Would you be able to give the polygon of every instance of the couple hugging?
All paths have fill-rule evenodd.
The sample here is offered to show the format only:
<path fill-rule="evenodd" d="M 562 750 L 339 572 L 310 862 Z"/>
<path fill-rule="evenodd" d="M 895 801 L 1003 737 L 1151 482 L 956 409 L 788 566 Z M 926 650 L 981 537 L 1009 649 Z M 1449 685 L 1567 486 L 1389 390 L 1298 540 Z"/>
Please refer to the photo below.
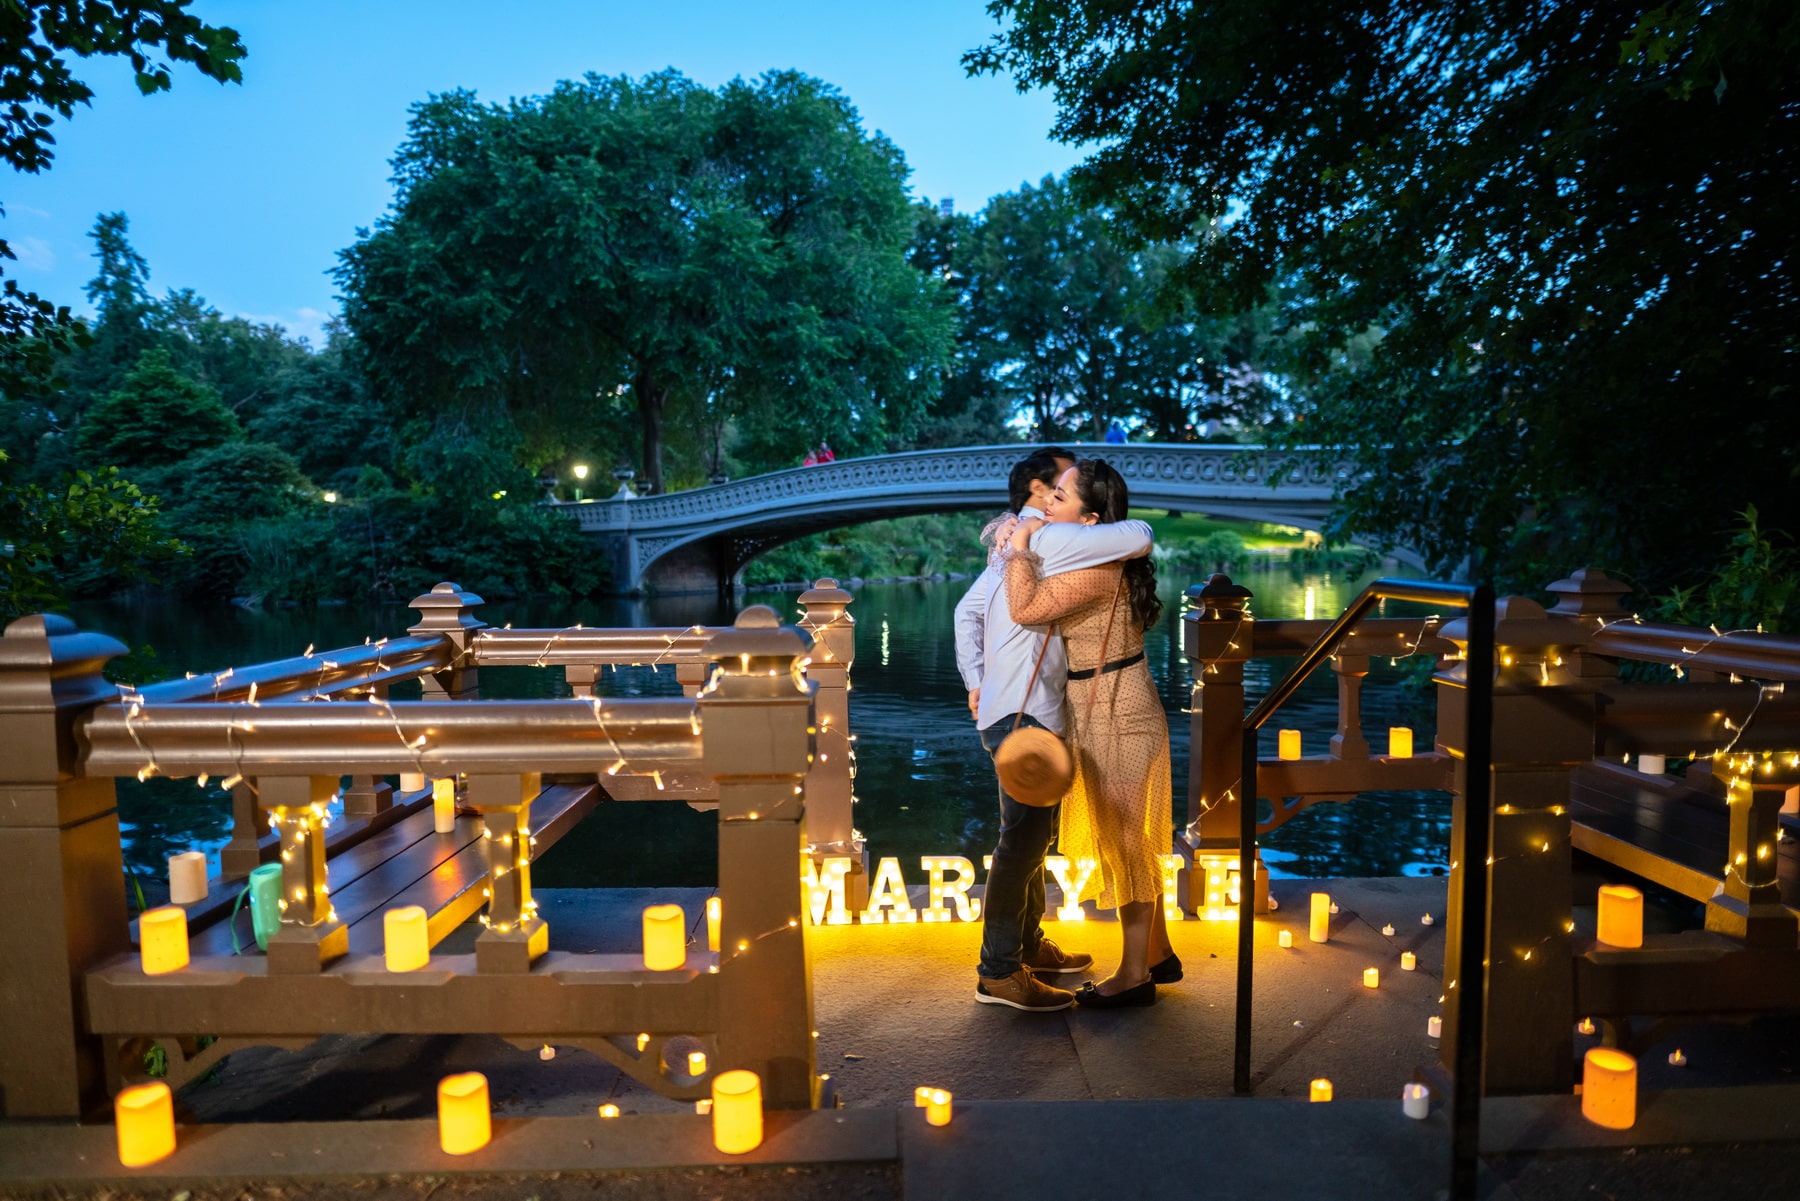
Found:
<path fill-rule="evenodd" d="M 1167 849 L 1171 808 L 1169 741 L 1165 717 L 1144 657 L 1143 634 L 1159 616 L 1148 524 L 1127 518 L 1129 497 L 1123 478 L 1102 459 L 1077 460 L 1063 449 L 1045 447 L 1016 464 L 1009 477 L 1009 513 L 989 526 L 990 563 L 955 609 L 957 659 L 983 745 L 992 754 L 1016 724 L 1040 726 L 1069 739 L 1076 763 L 1075 779 L 1060 804 L 1034 808 L 1000 791 L 1001 831 L 987 880 L 976 1001 L 1032 1011 L 1153 1005 L 1157 986 L 1181 980 L 1182 968 L 1167 937 L 1160 856 Z M 1063 951 L 1040 929 L 1045 902 L 1044 858 L 1060 829 L 1061 853 L 1099 864 L 1077 898 L 1118 910 L 1123 946 L 1117 971 L 1072 993 L 1046 983 L 1043 977 L 1086 972 L 1093 956 Z"/>

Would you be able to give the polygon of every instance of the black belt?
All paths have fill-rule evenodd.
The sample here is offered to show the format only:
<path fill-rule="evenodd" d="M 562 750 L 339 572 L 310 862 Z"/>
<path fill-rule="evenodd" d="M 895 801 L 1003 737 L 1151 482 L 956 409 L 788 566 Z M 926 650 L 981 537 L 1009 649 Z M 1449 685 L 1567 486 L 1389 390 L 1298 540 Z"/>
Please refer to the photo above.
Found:
<path fill-rule="evenodd" d="M 1099 675 L 1118 671 L 1144 660 L 1145 653 L 1141 650 L 1134 655 L 1105 664 L 1099 668 L 1068 671 L 1068 679 L 1073 680 L 1092 679 Z"/>

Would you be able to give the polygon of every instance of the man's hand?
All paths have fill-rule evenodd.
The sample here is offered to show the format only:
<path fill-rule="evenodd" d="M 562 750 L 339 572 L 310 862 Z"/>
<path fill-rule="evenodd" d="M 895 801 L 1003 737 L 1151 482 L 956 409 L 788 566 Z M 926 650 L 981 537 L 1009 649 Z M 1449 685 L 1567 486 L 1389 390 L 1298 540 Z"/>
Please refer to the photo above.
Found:
<path fill-rule="evenodd" d="M 968 706 L 972 717 L 978 717 L 979 702 L 980 696 L 980 688 L 968 691 Z"/>
<path fill-rule="evenodd" d="M 1010 541 L 1011 549 L 1019 551 L 1028 550 L 1030 537 L 1040 528 L 1046 524 L 1045 518 L 1021 518 L 1015 525 L 1011 535 Z"/>

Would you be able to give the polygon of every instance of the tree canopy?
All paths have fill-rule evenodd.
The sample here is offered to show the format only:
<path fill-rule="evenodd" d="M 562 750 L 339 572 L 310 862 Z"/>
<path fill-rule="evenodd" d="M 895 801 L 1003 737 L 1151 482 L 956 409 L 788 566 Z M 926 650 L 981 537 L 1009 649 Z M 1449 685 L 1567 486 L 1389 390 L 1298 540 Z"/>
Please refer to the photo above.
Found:
<path fill-rule="evenodd" d="M 1659 5 L 1613 0 L 1504 0 L 1472 6 L 1449 0 L 1230 0 L 1181 6 L 1102 0 L 995 0 L 988 8 L 1007 27 L 965 60 L 973 71 L 1011 71 L 1020 86 L 1055 89 L 1058 137 L 1095 146 L 1075 182 L 1146 238 L 1183 246 L 1182 284 L 1210 312 L 1246 311 L 1280 288 L 1298 424 L 1289 437 L 1348 447 L 1365 470 L 1340 507 L 1338 531 L 1377 532 L 1449 564 L 1475 551 L 1502 580 L 1537 586 L 1543 573 L 1591 559 L 1665 587 L 1710 561 L 1734 512 L 1756 505 L 1766 528 L 1800 529 L 1800 406 L 1796 406 L 1795 242 L 1800 227 L 1800 8 L 1780 0 L 1685 0 Z"/>
<path fill-rule="evenodd" d="M 394 160 L 396 199 L 390 212 L 341 256 L 346 318 L 381 396 L 406 419 L 494 438 L 515 429 L 528 463 L 609 446 L 624 466 L 636 459 L 651 487 L 662 486 L 664 439 L 712 437 L 715 468 L 726 422 L 755 466 L 791 460 L 821 435 L 847 449 L 880 450 L 910 432 L 937 385 L 949 338 L 949 310 L 903 256 L 910 225 L 902 156 L 885 138 L 865 134 L 849 101 L 820 81 L 787 71 L 709 91 L 669 70 L 640 80 L 591 76 L 506 106 L 480 104 L 468 91 L 438 95 L 415 107 L 406 142 Z M 631 433 L 640 441 L 636 457 L 622 449 Z"/>

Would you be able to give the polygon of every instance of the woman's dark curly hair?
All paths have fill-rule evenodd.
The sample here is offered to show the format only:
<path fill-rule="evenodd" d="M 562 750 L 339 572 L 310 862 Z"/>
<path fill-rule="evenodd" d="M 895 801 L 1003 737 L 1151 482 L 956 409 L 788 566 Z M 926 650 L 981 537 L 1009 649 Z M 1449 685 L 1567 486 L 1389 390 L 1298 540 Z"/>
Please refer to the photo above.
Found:
<path fill-rule="evenodd" d="M 1094 514 L 1100 522 L 1113 523 L 1126 519 L 1129 509 L 1128 486 L 1118 472 L 1102 458 L 1080 459 L 1076 464 L 1076 491 L 1084 512 Z M 1164 606 L 1156 594 L 1156 580 L 1154 564 L 1149 556 L 1124 560 L 1123 571 L 1133 616 L 1141 631 L 1148 631 L 1157 621 Z"/>

